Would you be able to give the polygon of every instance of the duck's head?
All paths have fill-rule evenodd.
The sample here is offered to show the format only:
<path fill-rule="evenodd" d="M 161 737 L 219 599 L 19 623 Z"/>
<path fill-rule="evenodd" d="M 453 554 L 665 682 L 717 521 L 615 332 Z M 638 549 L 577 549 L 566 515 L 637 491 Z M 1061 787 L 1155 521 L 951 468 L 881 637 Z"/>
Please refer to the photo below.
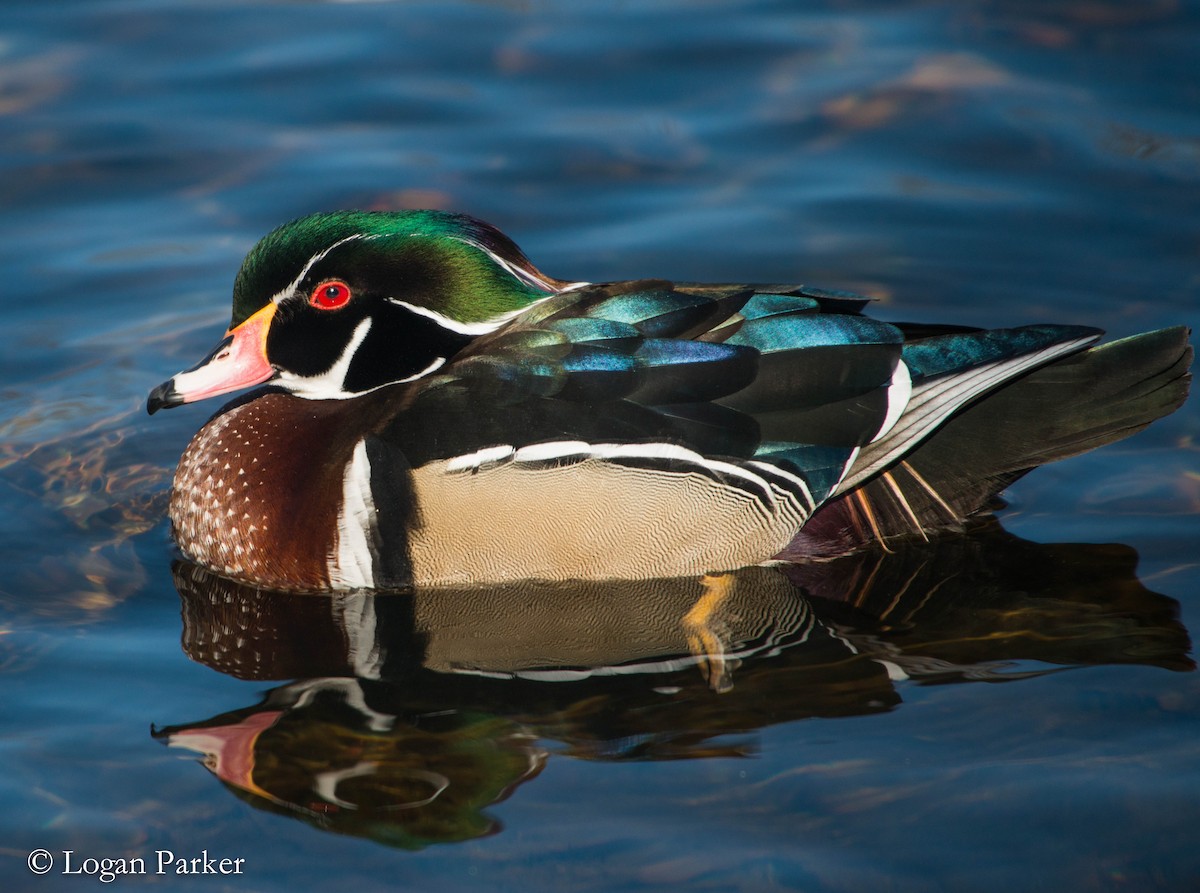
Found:
<path fill-rule="evenodd" d="M 222 341 L 199 364 L 154 388 L 146 404 L 149 413 L 266 382 L 308 399 L 346 399 L 388 384 L 414 380 L 439 368 L 473 338 L 497 328 L 535 302 L 561 290 L 566 284 L 538 272 L 513 242 L 490 225 L 466 216 L 434 211 L 373 212 L 345 211 L 310 215 L 281 226 L 262 239 L 245 258 L 234 284 L 232 322 Z"/>

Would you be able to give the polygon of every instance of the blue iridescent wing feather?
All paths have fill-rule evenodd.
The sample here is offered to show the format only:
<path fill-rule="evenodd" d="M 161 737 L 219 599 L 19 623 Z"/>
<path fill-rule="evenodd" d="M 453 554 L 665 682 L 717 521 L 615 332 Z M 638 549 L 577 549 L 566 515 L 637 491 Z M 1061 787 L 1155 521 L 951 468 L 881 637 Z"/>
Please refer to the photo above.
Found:
<path fill-rule="evenodd" d="M 758 291 L 742 286 L 674 286 L 658 280 L 583 287 L 548 299 L 494 333 L 478 338 L 444 369 L 410 386 L 410 395 L 391 432 L 415 465 L 500 444 L 523 445 L 572 440 L 595 443 L 671 443 L 723 461 L 754 463 L 807 494 L 814 506 L 887 467 L 926 437 L 950 414 L 1020 372 L 1085 346 L 1100 333 L 1078 326 L 1039 326 L 993 331 L 894 325 L 859 315 L 866 299 L 808 289 Z"/>

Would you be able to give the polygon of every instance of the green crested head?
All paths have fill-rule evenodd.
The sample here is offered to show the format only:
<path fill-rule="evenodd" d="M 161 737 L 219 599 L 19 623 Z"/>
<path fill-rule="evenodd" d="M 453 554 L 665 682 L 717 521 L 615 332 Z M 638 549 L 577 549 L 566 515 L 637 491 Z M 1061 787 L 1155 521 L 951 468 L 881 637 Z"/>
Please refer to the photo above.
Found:
<path fill-rule="evenodd" d="M 512 241 L 490 225 L 463 215 L 434 211 L 373 212 L 339 211 L 302 217 L 269 233 L 247 255 L 235 280 L 231 329 L 205 361 L 156 388 L 147 404 L 151 411 L 268 382 L 297 397 L 316 400 L 349 399 L 388 386 L 414 382 L 447 365 L 479 337 L 493 333 L 569 285 L 541 274 Z"/>
<path fill-rule="evenodd" d="M 562 284 L 538 271 L 510 238 L 488 224 L 465 215 L 426 210 L 379 212 L 352 210 L 313 214 L 290 222 L 267 234 L 247 255 L 234 282 L 232 326 L 237 326 L 273 300 L 277 303 L 293 293 L 306 293 L 313 283 L 335 278 L 349 283 L 356 293 L 371 293 L 427 309 L 464 324 L 481 323 L 521 309 L 555 291 Z"/>

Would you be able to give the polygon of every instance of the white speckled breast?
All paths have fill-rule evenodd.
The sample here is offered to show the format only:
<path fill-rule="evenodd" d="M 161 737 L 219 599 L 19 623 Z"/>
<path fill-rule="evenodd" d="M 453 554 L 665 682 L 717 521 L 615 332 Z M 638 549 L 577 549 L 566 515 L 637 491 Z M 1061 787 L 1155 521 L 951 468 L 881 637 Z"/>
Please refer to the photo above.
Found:
<path fill-rule="evenodd" d="M 181 457 L 175 476 L 169 511 L 178 548 L 195 561 L 222 574 L 280 589 L 328 589 L 326 559 L 333 547 L 340 479 L 336 489 L 329 488 L 330 479 L 342 467 L 332 468 L 337 452 L 322 436 L 322 415 L 313 401 L 301 401 L 282 395 L 270 394 L 234 407 L 213 419 L 197 433 Z"/>
<path fill-rule="evenodd" d="M 710 460 L 669 444 L 633 446 L 555 442 L 518 449 L 495 447 L 411 469 L 403 462 L 375 467 L 363 442 L 372 429 L 369 403 L 306 400 L 282 394 L 268 394 L 223 412 L 196 435 L 179 462 L 170 509 L 179 548 L 193 560 L 223 575 L 274 589 L 311 590 L 374 588 L 383 572 L 390 585 L 485 585 L 518 580 L 641 579 L 689 576 L 738 568 L 768 560 L 786 546 L 813 508 L 801 481 L 768 465 Z M 397 475 L 412 476 L 392 499 L 379 499 Z M 406 568 L 404 578 L 385 573 L 390 566 Z M 377 439 L 377 457 L 387 456 L 387 444 Z"/>
<path fill-rule="evenodd" d="M 246 577 L 257 545 L 256 532 L 269 533 L 270 523 L 256 497 L 255 488 L 263 483 L 257 476 L 260 461 L 244 438 L 256 425 L 243 432 L 236 423 L 243 406 L 219 417 L 198 432 L 181 458 L 176 473 L 169 511 L 177 542 L 184 551 L 205 565 L 230 576 Z"/>

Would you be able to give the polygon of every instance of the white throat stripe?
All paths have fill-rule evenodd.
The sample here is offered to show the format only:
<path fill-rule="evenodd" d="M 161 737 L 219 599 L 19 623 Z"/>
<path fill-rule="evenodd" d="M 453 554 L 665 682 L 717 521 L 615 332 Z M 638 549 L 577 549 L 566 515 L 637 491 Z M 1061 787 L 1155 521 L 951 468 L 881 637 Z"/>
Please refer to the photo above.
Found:
<path fill-rule="evenodd" d="M 355 329 L 350 340 L 336 362 L 326 371 L 314 376 L 301 376 L 285 371 L 280 372 L 280 381 L 291 391 L 299 396 L 311 399 L 344 399 L 358 395 L 345 390 L 345 379 L 355 353 L 367 336 L 372 322 L 369 317 L 361 320 Z"/>
<path fill-rule="evenodd" d="M 524 312 L 528 307 L 518 309 L 481 322 L 466 323 L 454 319 L 431 309 L 410 303 L 397 298 L 392 297 L 387 299 L 391 303 L 402 307 L 417 315 L 430 319 L 444 329 L 460 334 L 471 336 L 476 336 L 490 333 L 496 330 L 509 321 Z"/>

